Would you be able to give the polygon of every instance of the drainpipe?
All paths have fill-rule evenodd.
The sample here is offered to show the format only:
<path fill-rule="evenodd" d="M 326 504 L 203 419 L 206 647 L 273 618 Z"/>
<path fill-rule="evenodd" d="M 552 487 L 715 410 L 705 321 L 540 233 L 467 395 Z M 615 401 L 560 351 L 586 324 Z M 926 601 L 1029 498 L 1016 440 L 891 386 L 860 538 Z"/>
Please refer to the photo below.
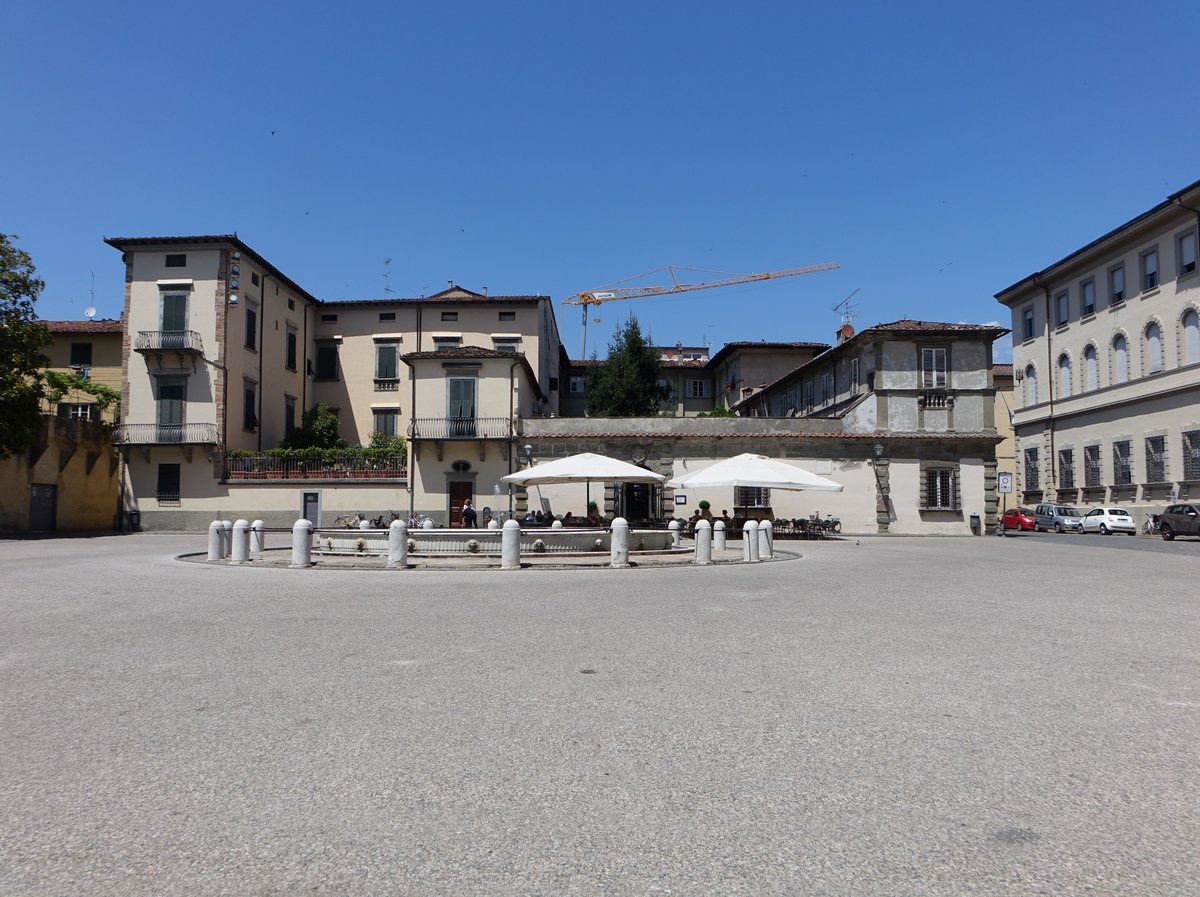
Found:
<path fill-rule="evenodd" d="M 307 338 L 307 324 L 310 308 L 308 301 L 303 299 L 302 332 L 302 342 L 297 352 L 300 356 L 302 392 L 301 399 L 301 416 L 307 409 L 307 385 L 309 377 L 309 362 Z"/>
<path fill-rule="evenodd" d="M 1184 209 L 1191 211 L 1196 215 L 1197 223 L 1197 235 L 1198 251 L 1200 251 L 1200 209 L 1186 205 L 1176 196 L 1175 201 L 1176 205 Z"/>
<path fill-rule="evenodd" d="M 510 402 L 510 412 L 509 416 L 510 430 L 510 444 L 508 454 L 508 474 L 513 473 L 513 457 L 516 450 L 516 438 L 514 421 L 515 407 L 514 389 L 515 385 L 515 368 L 520 362 L 515 360 L 510 366 L 510 386 L 509 390 Z M 509 519 L 512 519 L 512 488 L 511 483 L 508 488 L 509 496 Z"/>
<path fill-rule="evenodd" d="M 1051 290 L 1042 282 L 1040 273 L 1033 276 L 1034 283 L 1044 291 L 1045 297 L 1046 315 L 1047 375 L 1046 380 L 1048 404 L 1048 412 L 1047 425 L 1049 429 L 1050 444 L 1049 449 L 1049 483 L 1057 490 L 1057 472 L 1055 460 L 1054 399 L 1055 378 L 1056 374 L 1053 364 L 1052 335 L 1052 307 Z"/>
<path fill-rule="evenodd" d="M 257 420 L 257 451 L 262 452 L 262 443 L 263 425 L 262 414 L 264 386 L 263 381 L 263 370 L 265 351 L 264 338 L 265 334 L 266 284 L 269 274 L 265 273 L 261 279 L 259 313 L 258 356 L 259 356 L 258 367 L 257 402 L 256 416 Z"/>

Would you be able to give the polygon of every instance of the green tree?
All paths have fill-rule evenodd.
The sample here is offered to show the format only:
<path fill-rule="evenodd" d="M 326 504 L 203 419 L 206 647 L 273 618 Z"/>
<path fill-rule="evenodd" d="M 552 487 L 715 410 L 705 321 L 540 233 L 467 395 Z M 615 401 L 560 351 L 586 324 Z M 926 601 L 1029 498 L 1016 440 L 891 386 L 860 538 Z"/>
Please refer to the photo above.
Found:
<path fill-rule="evenodd" d="M 345 448 L 349 444 L 339 436 L 339 419 L 329 406 L 323 403 L 319 403 L 303 414 L 301 425 L 283 440 L 282 446 L 288 448 L 309 448 L 332 449 Z"/>
<path fill-rule="evenodd" d="M 35 441 L 41 422 L 43 383 L 41 370 L 49 361 L 40 351 L 51 339 L 49 331 L 37 319 L 34 306 L 45 282 L 36 277 L 36 270 L 29 255 L 12 244 L 16 237 L 0 233 L 0 459 L 27 450 Z"/>
<path fill-rule="evenodd" d="M 585 384 L 585 408 L 587 415 L 595 417 L 637 417 L 656 416 L 659 412 L 659 403 L 670 396 L 669 388 L 657 385 L 662 371 L 658 355 L 646 342 L 636 318 L 631 314 L 624 324 L 618 329 L 610 343 L 607 362 L 588 369 Z"/>

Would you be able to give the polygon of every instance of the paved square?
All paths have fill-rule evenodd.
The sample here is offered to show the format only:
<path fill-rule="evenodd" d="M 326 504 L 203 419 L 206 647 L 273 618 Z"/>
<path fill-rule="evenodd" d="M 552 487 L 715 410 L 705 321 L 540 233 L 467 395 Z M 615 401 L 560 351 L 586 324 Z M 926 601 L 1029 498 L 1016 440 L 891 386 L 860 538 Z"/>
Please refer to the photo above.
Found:
<path fill-rule="evenodd" d="M 1193 895 L 1200 892 L 1200 612 L 1197 601 L 1200 542 L 1117 546 L 1111 538 L 876 539 L 778 544 L 805 557 L 750 567 L 571 571 L 309 571 L 219 568 L 174 562 L 173 552 L 204 549 L 201 534 L 0 543 L 0 894 L 7 895 L 772 895 Z"/>

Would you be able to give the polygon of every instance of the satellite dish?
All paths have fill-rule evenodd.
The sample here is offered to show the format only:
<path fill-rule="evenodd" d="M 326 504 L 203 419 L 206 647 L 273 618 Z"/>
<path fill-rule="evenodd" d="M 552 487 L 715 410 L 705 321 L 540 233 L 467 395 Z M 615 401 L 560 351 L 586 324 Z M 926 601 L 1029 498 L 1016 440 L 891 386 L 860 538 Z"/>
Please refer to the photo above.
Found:
<path fill-rule="evenodd" d="M 96 308 L 90 305 L 85 309 L 84 313 L 87 318 L 90 319 L 94 318 L 97 312 Z"/>

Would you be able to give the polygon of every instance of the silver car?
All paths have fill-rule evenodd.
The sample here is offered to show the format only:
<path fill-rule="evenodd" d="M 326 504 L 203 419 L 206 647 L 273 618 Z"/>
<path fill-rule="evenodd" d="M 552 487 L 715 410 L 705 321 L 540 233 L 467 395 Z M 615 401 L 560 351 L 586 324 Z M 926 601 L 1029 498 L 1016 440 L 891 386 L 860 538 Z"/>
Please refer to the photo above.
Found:
<path fill-rule="evenodd" d="M 1067 531 L 1083 533 L 1083 529 L 1081 516 L 1075 508 L 1068 505 L 1049 503 L 1044 503 L 1036 506 L 1034 510 L 1035 530 L 1042 531 L 1052 529 L 1060 534 Z"/>
<path fill-rule="evenodd" d="M 1083 529 L 1085 533 L 1097 532 L 1103 535 L 1119 532 L 1123 532 L 1133 536 L 1137 536 L 1137 528 L 1133 519 L 1125 509 L 1114 507 L 1103 507 L 1091 510 L 1082 518 L 1083 524 Z"/>

